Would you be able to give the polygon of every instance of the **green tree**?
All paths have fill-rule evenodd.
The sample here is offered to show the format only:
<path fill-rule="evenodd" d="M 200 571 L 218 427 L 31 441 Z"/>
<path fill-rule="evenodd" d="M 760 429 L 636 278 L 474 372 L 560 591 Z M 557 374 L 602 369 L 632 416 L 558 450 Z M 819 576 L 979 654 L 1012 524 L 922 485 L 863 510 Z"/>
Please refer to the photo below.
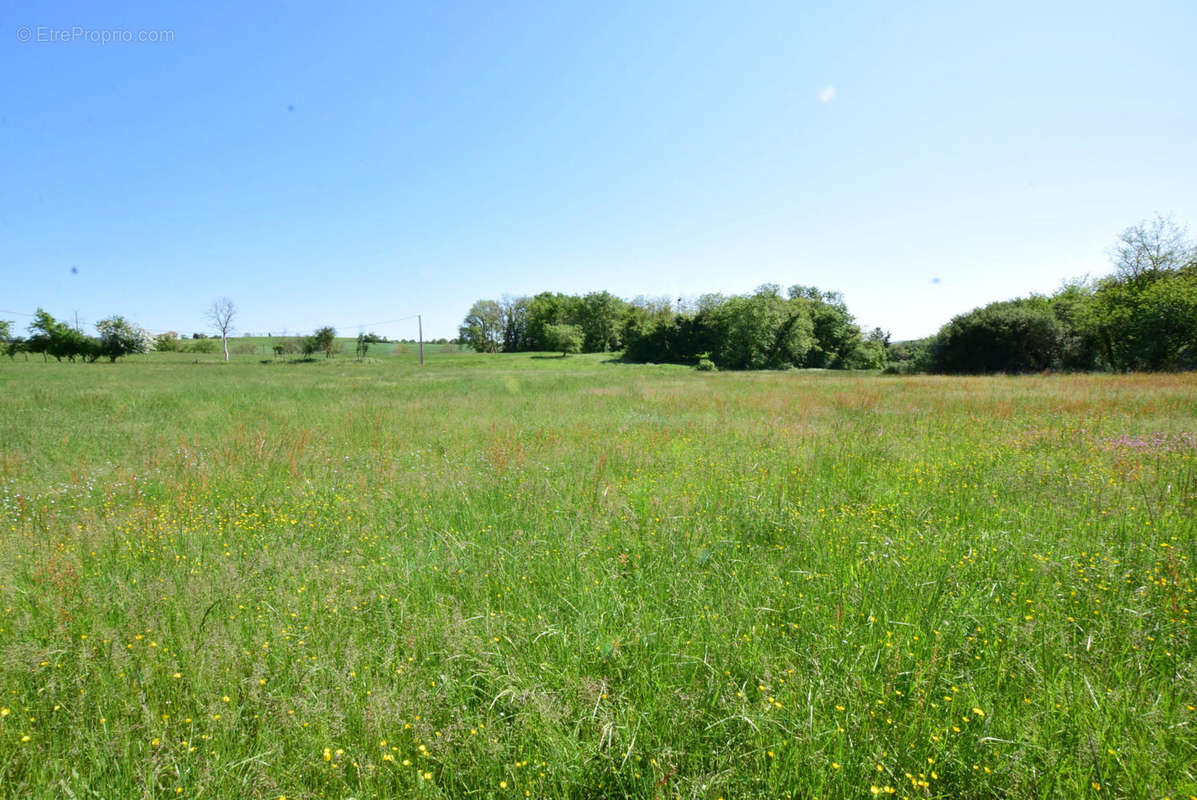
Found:
<path fill-rule="evenodd" d="M 134 325 L 120 315 L 114 315 L 97 323 L 96 328 L 100 335 L 97 354 L 109 358 L 112 363 L 122 356 L 143 353 L 154 349 L 154 338 L 149 332 Z"/>
<path fill-rule="evenodd" d="M 474 303 L 459 329 L 461 339 L 476 351 L 482 353 L 497 353 L 502 345 L 503 313 L 499 303 L 493 300 L 480 300 Z"/>
<path fill-rule="evenodd" d="M 504 296 L 499 304 L 501 314 L 502 342 L 502 348 L 504 352 L 517 352 L 530 349 L 530 343 L 528 327 L 528 313 L 529 299 L 525 297 L 516 297 Z"/>
<path fill-rule="evenodd" d="M 862 343 L 862 334 L 848 310 L 841 293 L 821 290 L 816 287 L 796 285 L 789 288 L 788 295 L 792 301 L 809 303 L 815 342 L 806 357 L 806 366 L 832 368 L 846 366 L 846 362 L 854 356 Z"/>
<path fill-rule="evenodd" d="M 578 320 L 583 336 L 583 351 L 588 352 L 607 352 L 619 349 L 620 343 L 620 324 L 627 308 L 625 301 L 605 291 L 590 293 L 581 298 L 576 305 Z"/>
<path fill-rule="evenodd" d="M 1188 237 L 1187 230 L 1169 218 L 1158 216 L 1154 220 L 1142 222 L 1123 231 L 1111 252 L 1114 274 L 1098 282 L 1092 298 L 1091 319 L 1105 360 L 1114 370 L 1151 370 L 1176 369 L 1197 366 L 1197 248 Z"/>
<path fill-rule="evenodd" d="M 575 305 L 574 299 L 559 293 L 542 292 L 529 299 L 527 310 L 526 333 L 529 350 L 552 350 L 545 330 L 550 326 L 560 324 L 568 324 L 572 322 L 571 314 Z"/>
<path fill-rule="evenodd" d="M 721 368 L 744 369 L 762 369 L 805 365 L 807 355 L 815 344 L 813 321 L 806 302 L 783 299 L 776 284 L 764 284 L 753 295 L 732 297 L 719 305 L 712 305 L 698 315 L 700 324 L 706 328 L 714 346 L 711 355 L 713 361 Z"/>
<path fill-rule="evenodd" d="M 840 360 L 842 365 L 852 369 L 884 369 L 888 363 L 889 333 L 879 328 L 874 328 L 856 347 L 853 353 L 846 358 Z"/>
<path fill-rule="evenodd" d="M 580 326 L 567 324 L 548 325 L 544 330 L 545 342 L 552 350 L 560 350 L 563 358 L 570 353 L 577 353 L 581 351 L 583 342 L 583 334 Z"/>
<path fill-rule="evenodd" d="M 10 360 L 15 360 L 15 355 L 19 352 L 25 352 L 25 341 L 23 337 L 14 336 L 12 332 L 12 322 L 0 320 L 0 346 L 5 354 L 9 356 Z"/>
<path fill-rule="evenodd" d="M 684 360 L 678 351 L 681 343 L 681 323 L 671 304 L 667 300 L 637 297 L 625 309 L 620 329 L 620 339 L 624 348 L 624 357 L 630 361 L 651 362 L 660 362 Z"/>
<path fill-rule="evenodd" d="M 334 355 L 336 347 L 336 329 L 330 326 L 326 326 L 316 330 L 311 338 L 314 346 L 313 352 L 323 352 L 326 358 L 330 358 Z"/>
<path fill-rule="evenodd" d="M 1115 275 L 1100 282 L 1094 296 L 1094 315 L 1104 355 L 1112 368 L 1120 371 L 1180 369 L 1197 366 L 1197 264 L 1174 270 L 1125 278 Z"/>
<path fill-rule="evenodd" d="M 51 356 L 60 362 L 64 357 L 71 361 L 80 356 L 87 357 L 91 348 L 88 339 L 79 331 L 62 322 L 56 320 L 42 308 L 38 308 L 28 330 L 31 335 L 27 344 L 29 351 L 43 354 L 44 358 Z"/>
<path fill-rule="evenodd" d="M 939 372 L 973 374 L 1002 372 L 1009 373 L 1037 372 L 1057 366 L 1063 334 L 1063 327 L 1052 311 L 1048 300 L 1042 296 L 994 303 L 958 316 L 941 328 L 932 347 L 935 367 Z"/>

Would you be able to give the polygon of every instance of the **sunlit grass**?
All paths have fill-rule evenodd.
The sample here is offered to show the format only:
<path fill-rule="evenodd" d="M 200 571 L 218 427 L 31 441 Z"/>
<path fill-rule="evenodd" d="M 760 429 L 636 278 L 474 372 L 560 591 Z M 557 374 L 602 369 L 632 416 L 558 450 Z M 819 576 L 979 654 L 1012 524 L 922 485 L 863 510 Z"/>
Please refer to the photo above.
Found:
<path fill-rule="evenodd" d="M 1197 792 L 1197 670 L 1192 639 L 1197 377 L 888 378 L 817 373 L 720 373 L 607 363 L 600 357 L 430 355 L 426 368 L 401 360 L 264 365 L 247 358 L 229 365 L 164 354 L 115 365 L 0 363 L 0 795 L 15 797 L 871 797 L 1184 797 Z"/>

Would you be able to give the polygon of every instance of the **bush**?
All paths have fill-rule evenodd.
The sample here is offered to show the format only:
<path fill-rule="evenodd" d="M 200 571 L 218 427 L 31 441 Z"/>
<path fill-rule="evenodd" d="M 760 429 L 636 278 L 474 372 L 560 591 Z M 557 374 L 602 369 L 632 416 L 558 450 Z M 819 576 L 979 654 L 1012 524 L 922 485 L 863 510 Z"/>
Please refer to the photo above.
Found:
<path fill-rule="evenodd" d="M 715 363 L 708 358 L 704 357 L 698 361 L 695 367 L 698 371 L 710 372 L 718 370 Z"/>
<path fill-rule="evenodd" d="M 572 353 L 577 353 L 581 351 L 584 340 L 582 328 L 576 325 L 559 324 L 557 325 L 549 325 L 544 328 L 544 344 L 548 349 L 561 351 L 563 356 Z"/>
<path fill-rule="evenodd" d="M 102 355 L 114 362 L 121 356 L 144 353 L 153 350 L 155 345 L 154 337 L 146 330 L 138 327 L 119 315 L 114 315 L 97 323 L 96 328 L 100 335 L 98 347 L 92 354 L 96 356 Z"/>
<path fill-rule="evenodd" d="M 956 317 L 941 329 L 930 348 L 936 371 L 953 374 L 1006 373 L 1038 372 L 1058 365 L 1064 329 L 1044 298 L 994 303 Z"/>

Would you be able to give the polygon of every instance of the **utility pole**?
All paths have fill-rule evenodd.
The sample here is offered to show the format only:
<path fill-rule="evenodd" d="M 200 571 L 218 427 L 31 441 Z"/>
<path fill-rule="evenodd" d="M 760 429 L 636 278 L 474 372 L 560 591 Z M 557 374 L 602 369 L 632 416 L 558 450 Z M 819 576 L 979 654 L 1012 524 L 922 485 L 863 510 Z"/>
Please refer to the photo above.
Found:
<path fill-rule="evenodd" d="M 422 316 L 417 314 L 419 338 L 419 358 L 420 364 L 422 367 L 424 363 L 422 330 Z"/>

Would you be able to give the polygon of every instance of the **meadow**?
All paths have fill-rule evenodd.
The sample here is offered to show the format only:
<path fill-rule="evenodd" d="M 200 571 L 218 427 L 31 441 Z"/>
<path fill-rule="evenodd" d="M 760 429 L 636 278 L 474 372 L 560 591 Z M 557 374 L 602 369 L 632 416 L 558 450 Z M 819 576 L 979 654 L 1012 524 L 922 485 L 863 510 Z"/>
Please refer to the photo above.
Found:
<path fill-rule="evenodd" d="M 893 377 L 808 371 L 730 373 L 611 362 L 602 356 L 452 355 L 429 347 L 423 369 L 407 357 L 262 364 L 260 358 L 151 354 L 111 364 L 0 362 L 0 796 L 27 798 L 860 798 L 1187 797 L 1197 794 L 1197 649 L 1194 644 L 1197 477 L 1197 376 Z"/>

